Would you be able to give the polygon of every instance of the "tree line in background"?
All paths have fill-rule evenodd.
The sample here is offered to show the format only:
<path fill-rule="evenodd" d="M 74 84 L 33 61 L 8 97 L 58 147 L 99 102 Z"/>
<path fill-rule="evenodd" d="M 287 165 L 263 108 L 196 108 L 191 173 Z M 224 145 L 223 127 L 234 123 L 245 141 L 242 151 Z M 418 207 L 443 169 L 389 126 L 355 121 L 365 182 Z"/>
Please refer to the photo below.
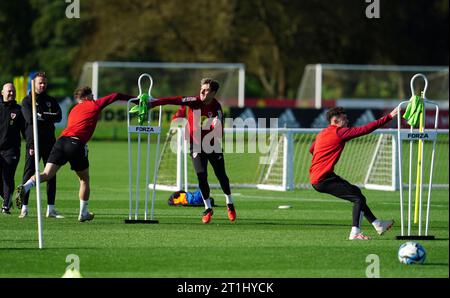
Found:
<path fill-rule="evenodd" d="M 90 61 L 203 62 L 245 63 L 246 67 L 246 97 L 294 98 L 306 64 L 321 63 L 421 65 L 448 65 L 448 0 L 380 0 L 380 18 L 367 18 L 366 9 L 369 4 L 362 0 L 323 1 L 319 0 L 194 0 L 190 1 L 180 0 L 80 0 L 80 18 L 66 18 L 65 11 L 69 4 L 62 0 L 16 0 L 0 2 L 0 82 L 11 81 L 13 76 L 22 75 L 32 70 L 45 70 L 50 78 L 50 83 L 56 86 L 52 91 L 53 95 L 70 95 L 77 84 L 84 63 Z"/>

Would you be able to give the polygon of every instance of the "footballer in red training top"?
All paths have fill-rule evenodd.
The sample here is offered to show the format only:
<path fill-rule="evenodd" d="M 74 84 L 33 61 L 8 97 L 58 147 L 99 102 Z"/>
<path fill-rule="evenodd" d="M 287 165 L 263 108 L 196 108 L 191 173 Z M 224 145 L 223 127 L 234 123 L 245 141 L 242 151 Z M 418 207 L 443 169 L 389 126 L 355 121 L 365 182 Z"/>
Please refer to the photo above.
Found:
<path fill-rule="evenodd" d="M 310 175 L 310 181 L 314 189 L 320 192 L 330 194 L 353 203 L 353 220 L 352 229 L 349 238 L 351 240 L 370 240 L 370 238 L 362 233 L 360 229 L 360 219 L 363 214 L 372 225 L 381 236 L 386 231 L 393 225 L 393 220 L 381 221 L 376 218 L 366 203 L 366 199 L 359 188 L 355 185 L 351 184 L 334 173 L 334 168 L 339 159 L 347 141 L 370 133 L 390 121 L 398 112 L 397 108 L 392 111 L 387 115 L 366 125 L 359 127 L 348 127 L 348 121 L 346 113 L 342 107 L 337 107 L 330 109 L 327 113 L 327 119 L 330 125 L 321 131 L 317 136 L 310 149 L 310 153 L 313 154 L 311 166 L 309 171 Z"/>

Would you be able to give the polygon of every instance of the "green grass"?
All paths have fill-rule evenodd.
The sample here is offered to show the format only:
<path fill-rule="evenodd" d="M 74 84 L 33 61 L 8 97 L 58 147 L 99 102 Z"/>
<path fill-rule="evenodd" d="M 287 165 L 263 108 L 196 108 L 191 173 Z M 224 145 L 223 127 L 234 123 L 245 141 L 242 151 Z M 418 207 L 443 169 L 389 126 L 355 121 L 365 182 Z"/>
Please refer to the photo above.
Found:
<path fill-rule="evenodd" d="M 127 225 L 122 222 L 128 215 L 128 175 L 126 142 L 90 142 L 91 181 L 92 186 L 90 208 L 97 216 L 92 222 L 78 223 L 77 218 L 79 208 L 77 179 L 67 164 L 57 174 L 57 209 L 65 215 L 65 219 L 43 219 L 45 246 L 44 250 L 38 250 L 35 201 L 34 191 L 31 198 L 30 216 L 22 221 L 17 218 L 18 210 L 13 209 L 13 216 L 0 216 L 0 262 L 0 277 L 61 277 L 67 267 L 66 256 L 74 253 L 80 257 L 80 271 L 84 277 L 348 277 L 365 278 L 368 264 L 365 259 L 369 254 L 379 255 L 380 277 L 449 277 L 449 229 L 448 190 L 433 190 L 432 198 L 430 232 L 438 238 L 433 241 L 420 241 L 428 252 L 425 265 L 401 265 L 397 259 L 397 249 L 404 241 L 394 240 L 399 233 L 399 221 L 398 192 L 363 191 L 373 212 L 381 218 L 394 218 L 397 223 L 385 236 L 377 236 L 373 228 L 365 220 L 362 229 L 375 239 L 371 241 L 357 242 L 347 240 L 351 222 L 351 203 L 309 190 L 299 190 L 283 193 L 258 190 L 233 189 L 238 218 L 234 224 L 228 221 L 223 197 L 218 189 L 211 191 L 218 205 L 211 223 L 207 226 L 201 223 L 202 208 L 188 207 L 171 207 L 166 204 L 169 192 L 156 192 L 155 219 L 160 220 L 158 225 Z M 23 165 L 22 159 L 17 172 L 17 181 L 22 173 Z M 276 207 L 287 204 L 292 205 L 291 209 L 280 210 Z M 43 207 L 45 204 L 45 186 L 42 186 Z"/>

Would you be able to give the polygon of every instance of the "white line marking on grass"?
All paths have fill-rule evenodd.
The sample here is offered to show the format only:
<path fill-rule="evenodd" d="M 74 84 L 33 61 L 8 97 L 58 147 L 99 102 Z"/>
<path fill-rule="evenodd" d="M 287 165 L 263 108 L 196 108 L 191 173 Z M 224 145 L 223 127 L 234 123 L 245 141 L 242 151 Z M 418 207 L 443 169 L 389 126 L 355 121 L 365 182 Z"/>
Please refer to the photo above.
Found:
<path fill-rule="evenodd" d="M 337 199 L 325 199 L 321 198 L 313 199 L 305 198 L 291 197 L 288 197 L 283 199 L 292 200 L 298 200 L 301 202 L 314 202 L 335 203 L 348 203 L 348 201 L 336 198 Z M 272 196 L 268 196 L 264 195 L 265 196 L 244 195 L 240 194 L 241 197 L 246 198 L 259 199 L 259 200 L 263 199 L 274 200 L 284 200 L 279 197 Z M 399 205 L 399 202 L 378 202 L 378 204 L 391 205 Z M 429 204 L 433 207 L 443 208 L 448 207 L 447 205 L 443 205 Z M 220 193 L 215 193 L 211 195 L 220 195 Z M 369 204 L 371 203 L 369 200 Z M 371 202 L 374 203 L 374 201 Z"/>
<path fill-rule="evenodd" d="M 317 198 L 319 199 L 310 199 L 294 197 L 288 197 L 283 199 L 294 200 L 306 201 L 319 202 L 340 202 L 339 200 L 323 199 Z M 243 194 L 239 195 L 244 198 L 260 199 L 274 200 L 272 199 L 279 200 L 283 200 L 279 198 L 281 197 L 269 196 L 265 196 L 267 195 L 262 196 L 246 195 L 241 195 Z M 221 194 L 218 193 L 213 193 L 215 194 L 211 194 L 211 196 L 214 195 L 216 196 Z"/>

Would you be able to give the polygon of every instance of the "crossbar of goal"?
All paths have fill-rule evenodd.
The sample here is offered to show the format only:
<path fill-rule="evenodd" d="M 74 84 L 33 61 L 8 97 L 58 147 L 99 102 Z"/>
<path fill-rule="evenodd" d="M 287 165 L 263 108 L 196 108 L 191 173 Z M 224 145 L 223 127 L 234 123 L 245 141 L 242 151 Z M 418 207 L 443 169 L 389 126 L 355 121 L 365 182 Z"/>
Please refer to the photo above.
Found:
<path fill-rule="evenodd" d="M 92 80 L 91 84 L 94 98 L 98 98 L 99 87 L 99 69 L 103 68 L 144 69 L 149 72 L 152 69 L 225 69 L 238 69 L 238 107 L 244 107 L 245 103 L 245 65 L 241 63 L 195 63 L 171 62 L 173 63 L 165 62 L 131 62 L 109 61 L 95 61 L 86 63 L 85 62 L 84 69 L 91 68 L 92 72 L 91 76 Z"/>

